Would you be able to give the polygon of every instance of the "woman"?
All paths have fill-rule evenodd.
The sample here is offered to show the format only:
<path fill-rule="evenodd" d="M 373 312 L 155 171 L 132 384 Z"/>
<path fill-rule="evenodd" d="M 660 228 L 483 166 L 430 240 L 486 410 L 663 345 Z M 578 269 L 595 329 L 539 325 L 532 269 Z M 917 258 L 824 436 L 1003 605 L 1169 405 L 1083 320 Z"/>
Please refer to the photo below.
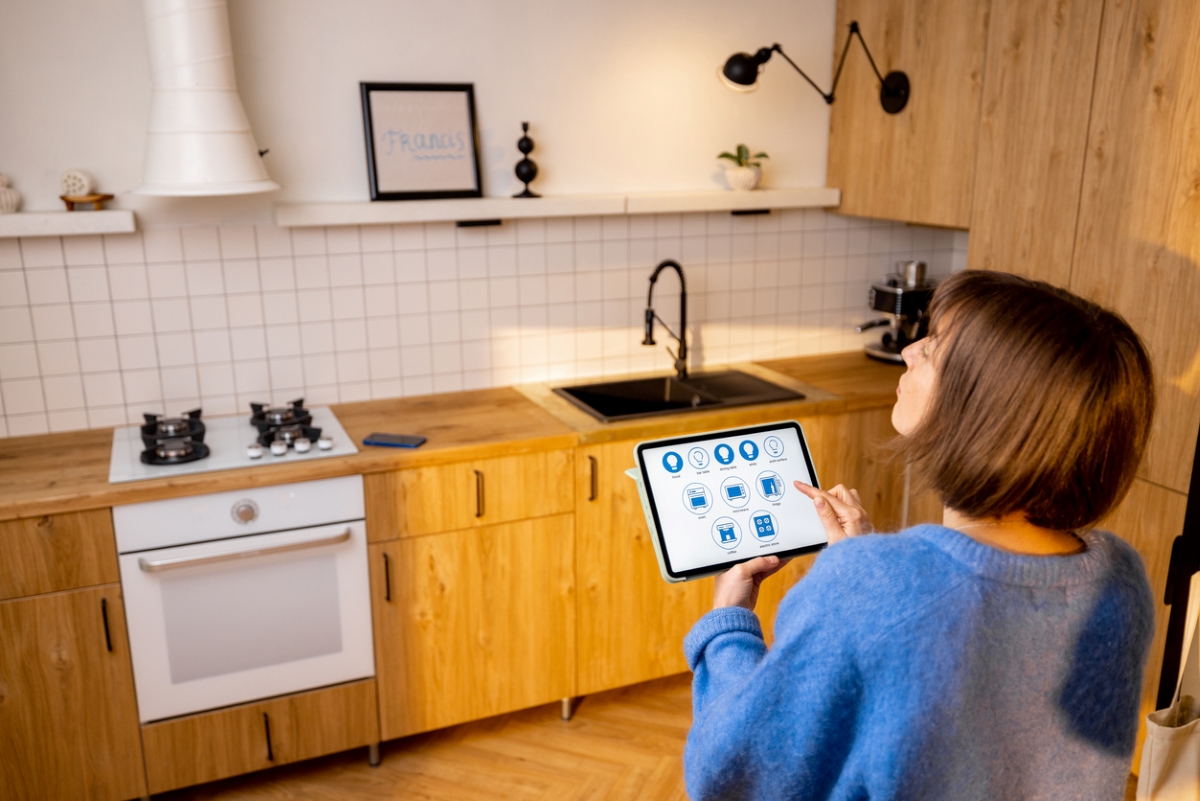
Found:
<path fill-rule="evenodd" d="M 831 543 L 777 611 L 775 644 L 767 650 L 753 609 L 760 582 L 782 567 L 776 556 L 750 560 L 717 577 L 714 609 L 695 625 L 684 645 L 694 676 L 694 720 L 685 755 L 686 780 L 692 798 L 827 799 L 1121 799 L 1134 750 L 1142 676 L 1153 627 L 1153 602 L 1141 560 L 1123 540 L 1090 527 L 1113 509 L 1129 489 L 1148 437 L 1154 404 L 1151 365 L 1137 336 L 1120 317 L 1060 289 L 1003 273 L 961 272 L 942 282 L 931 305 L 931 336 L 907 347 L 892 420 L 912 466 L 945 503 L 943 525 L 920 525 L 893 535 L 874 535 L 855 490 L 796 487 L 813 499 Z"/>

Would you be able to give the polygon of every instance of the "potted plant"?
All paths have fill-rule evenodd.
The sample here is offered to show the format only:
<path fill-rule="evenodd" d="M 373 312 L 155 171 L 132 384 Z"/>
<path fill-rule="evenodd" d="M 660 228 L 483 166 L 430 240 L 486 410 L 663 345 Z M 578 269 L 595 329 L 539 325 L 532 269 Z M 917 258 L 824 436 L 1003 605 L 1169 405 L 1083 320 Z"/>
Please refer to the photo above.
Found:
<path fill-rule="evenodd" d="M 770 158 L 764 151 L 751 156 L 749 147 L 743 144 L 739 144 L 736 149 L 736 153 L 724 152 L 720 153 L 718 158 L 733 161 L 737 166 L 726 166 L 725 171 L 726 178 L 731 189 L 742 191 L 751 190 L 756 187 L 761 178 L 761 164 L 757 159 Z"/>

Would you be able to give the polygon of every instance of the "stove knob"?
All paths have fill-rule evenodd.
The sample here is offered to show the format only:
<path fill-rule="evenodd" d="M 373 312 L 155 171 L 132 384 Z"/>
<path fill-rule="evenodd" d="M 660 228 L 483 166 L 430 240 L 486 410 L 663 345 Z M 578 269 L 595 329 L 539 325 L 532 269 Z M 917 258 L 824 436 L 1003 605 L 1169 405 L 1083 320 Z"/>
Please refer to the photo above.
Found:
<path fill-rule="evenodd" d="M 262 457 L 264 452 L 262 445 L 258 443 L 252 443 L 247 446 L 247 454 L 250 459 L 258 459 Z"/>
<path fill-rule="evenodd" d="M 252 500 L 244 499 L 235 503 L 231 510 L 231 515 L 234 521 L 240 524 L 248 524 L 256 520 L 259 514 L 259 508 Z"/>
<path fill-rule="evenodd" d="M 270 445 L 270 451 L 275 456 L 281 456 L 286 454 L 288 450 L 288 446 L 286 442 L 280 441 L 273 441 Z"/>
<path fill-rule="evenodd" d="M 331 450 L 333 447 L 333 442 L 331 438 L 324 436 L 317 439 L 318 448 L 321 450 Z"/>
<path fill-rule="evenodd" d="M 293 442 L 293 446 L 296 452 L 301 453 L 307 453 L 312 447 L 312 441 L 305 437 L 300 437 Z"/>

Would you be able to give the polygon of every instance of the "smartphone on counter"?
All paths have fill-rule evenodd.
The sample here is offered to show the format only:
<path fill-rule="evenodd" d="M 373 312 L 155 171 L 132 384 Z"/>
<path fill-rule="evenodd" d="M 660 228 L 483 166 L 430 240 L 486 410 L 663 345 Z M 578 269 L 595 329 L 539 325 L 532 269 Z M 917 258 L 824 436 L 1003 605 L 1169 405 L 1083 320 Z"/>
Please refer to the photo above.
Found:
<path fill-rule="evenodd" d="M 369 446 L 376 446 L 410 448 L 416 448 L 426 442 L 426 437 L 418 435 L 407 435 L 376 432 L 371 434 L 363 440 L 363 444 Z"/>

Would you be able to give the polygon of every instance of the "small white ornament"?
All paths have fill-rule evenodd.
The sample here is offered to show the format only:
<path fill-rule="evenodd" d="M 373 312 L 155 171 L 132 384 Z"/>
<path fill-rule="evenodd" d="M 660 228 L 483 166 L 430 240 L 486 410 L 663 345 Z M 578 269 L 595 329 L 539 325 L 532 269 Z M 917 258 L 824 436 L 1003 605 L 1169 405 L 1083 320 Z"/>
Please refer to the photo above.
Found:
<path fill-rule="evenodd" d="M 11 181 L 7 175 L 0 174 L 0 213 L 6 214 L 16 212 L 20 207 L 22 196 L 16 189 L 11 188 Z"/>
<path fill-rule="evenodd" d="M 731 189 L 738 191 L 746 191 L 754 189 L 761 179 L 761 169 L 757 167 L 742 166 L 725 168 L 725 175 Z"/>
<path fill-rule="evenodd" d="M 60 177 L 60 189 L 62 195 L 71 196 L 82 196 L 92 194 L 95 185 L 93 179 L 86 172 L 76 169 L 71 169 L 62 173 Z"/>

